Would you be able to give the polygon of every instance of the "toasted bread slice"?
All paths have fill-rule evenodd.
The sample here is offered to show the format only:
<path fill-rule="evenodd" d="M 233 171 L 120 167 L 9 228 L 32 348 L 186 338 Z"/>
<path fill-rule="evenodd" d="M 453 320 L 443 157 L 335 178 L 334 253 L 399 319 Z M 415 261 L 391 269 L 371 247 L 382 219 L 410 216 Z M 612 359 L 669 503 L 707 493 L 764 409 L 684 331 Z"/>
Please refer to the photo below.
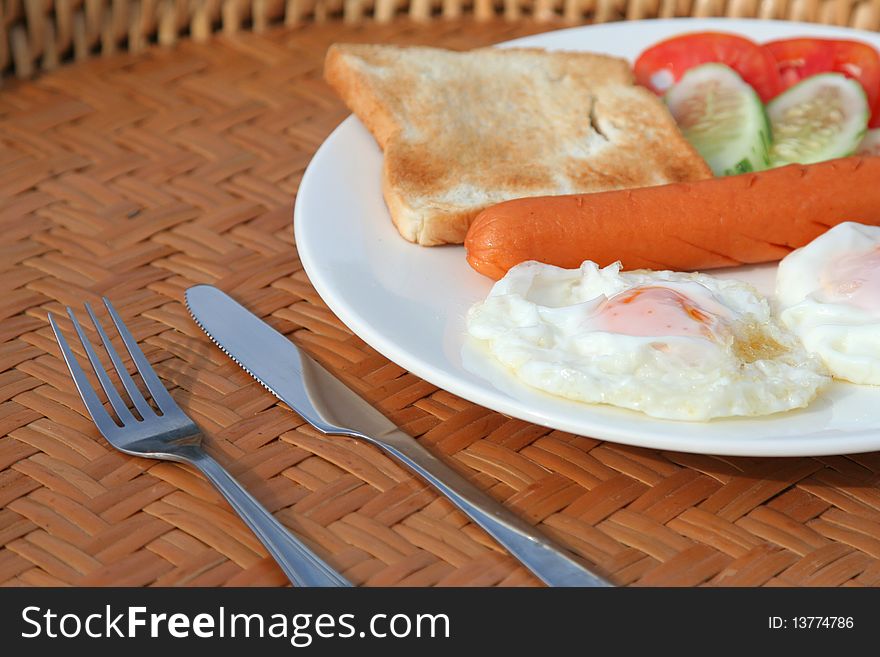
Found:
<path fill-rule="evenodd" d="M 485 207 L 511 198 L 597 191 L 697 180 L 712 176 L 711 170 L 680 133 L 662 101 L 643 88 L 635 86 L 629 64 L 625 60 L 597 54 L 573 52 L 547 52 L 535 49 L 482 49 L 462 53 L 432 48 L 345 44 L 330 47 L 325 64 L 325 78 L 374 136 L 384 152 L 383 193 L 394 223 L 405 238 L 423 245 L 463 242 L 471 220 Z"/>

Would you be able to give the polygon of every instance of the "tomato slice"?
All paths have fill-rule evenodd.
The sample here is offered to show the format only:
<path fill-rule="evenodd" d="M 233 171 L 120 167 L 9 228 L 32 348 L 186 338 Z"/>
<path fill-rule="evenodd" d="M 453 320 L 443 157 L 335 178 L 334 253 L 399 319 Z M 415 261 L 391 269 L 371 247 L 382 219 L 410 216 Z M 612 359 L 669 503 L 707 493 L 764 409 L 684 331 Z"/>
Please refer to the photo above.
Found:
<path fill-rule="evenodd" d="M 880 97 L 878 97 L 878 101 L 874 104 L 871 120 L 869 124 L 869 128 L 880 128 Z"/>
<path fill-rule="evenodd" d="M 875 107 L 880 95 L 880 53 L 873 47 L 867 44 L 855 41 L 838 41 L 834 43 L 835 55 L 835 70 L 860 82 L 865 90 L 870 106 Z"/>
<path fill-rule="evenodd" d="M 716 62 L 728 65 L 753 87 L 762 100 L 766 101 L 778 94 L 783 88 L 775 60 L 770 52 L 749 39 L 732 34 L 713 32 L 703 32 L 682 35 L 661 42 L 644 51 L 637 60 L 634 67 L 637 82 L 660 94 L 664 93 L 689 69 L 708 62 Z"/>
<path fill-rule="evenodd" d="M 875 107 L 880 93 L 880 53 L 871 45 L 857 41 L 806 38 L 770 41 L 763 45 L 773 56 L 777 63 L 784 86 L 787 88 L 812 75 L 825 72 L 837 72 L 859 81 L 865 91 L 870 106 Z"/>
<path fill-rule="evenodd" d="M 784 88 L 789 88 L 804 79 L 813 75 L 832 71 L 834 66 L 834 52 L 827 41 L 810 38 L 795 38 L 768 42 L 763 45 L 773 56 L 777 64 Z"/>

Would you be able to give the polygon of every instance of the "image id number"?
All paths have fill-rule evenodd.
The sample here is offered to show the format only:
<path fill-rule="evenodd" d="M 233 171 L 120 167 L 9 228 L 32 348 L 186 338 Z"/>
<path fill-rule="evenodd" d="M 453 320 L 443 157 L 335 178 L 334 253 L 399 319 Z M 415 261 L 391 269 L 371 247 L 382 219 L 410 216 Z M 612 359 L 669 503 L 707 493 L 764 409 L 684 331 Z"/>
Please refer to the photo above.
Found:
<path fill-rule="evenodd" d="M 778 616 L 770 616 L 768 619 L 768 627 L 771 629 L 852 629 L 854 626 L 854 619 L 850 616 L 846 617 L 828 616 L 797 616 L 785 618 Z"/>

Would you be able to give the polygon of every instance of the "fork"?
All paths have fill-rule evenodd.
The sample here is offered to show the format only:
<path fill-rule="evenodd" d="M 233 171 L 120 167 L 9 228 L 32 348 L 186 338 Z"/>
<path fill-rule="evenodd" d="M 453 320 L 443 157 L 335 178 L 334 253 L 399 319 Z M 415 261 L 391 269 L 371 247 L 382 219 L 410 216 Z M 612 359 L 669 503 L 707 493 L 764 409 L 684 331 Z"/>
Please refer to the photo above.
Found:
<path fill-rule="evenodd" d="M 131 455 L 185 463 L 195 467 L 215 486 L 268 550 L 295 586 L 329 586 L 346 587 L 352 585 L 283 526 L 216 461 L 201 446 L 202 434 L 198 427 L 181 409 L 158 378 L 136 341 L 108 299 L 102 299 L 120 336 L 159 412 L 154 411 L 137 386 L 88 303 L 85 307 L 121 382 L 140 418 L 134 415 L 114 385 L 71 308 L 66 309 L 75 330 L 119 423 L 112 418 L 82 369 L 64 337 L 53 315 L 49 313 L 48 318 L 65 361 L 85 406 L 103 437 L 116 449 Z"/>

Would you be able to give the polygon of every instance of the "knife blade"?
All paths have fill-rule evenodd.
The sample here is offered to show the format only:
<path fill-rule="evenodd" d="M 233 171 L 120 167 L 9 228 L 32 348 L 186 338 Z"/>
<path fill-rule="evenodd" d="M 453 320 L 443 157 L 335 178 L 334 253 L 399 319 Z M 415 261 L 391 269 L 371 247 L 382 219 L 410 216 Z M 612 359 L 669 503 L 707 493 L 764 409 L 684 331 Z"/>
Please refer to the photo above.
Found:
<path fill-rule="evenodd" d="M 551 586 L 612 586 L 607 580 L 578 561 L 563 548 L 503 506 L 435 456 L 327 370 L 302 351 L 291 341 L 222 291 L 210 285 L 197 285 L 186 290 L 186 304 L 194 320 L 215 344 L 255 379 L 315 428 L 327 435 L 342 435 L 367 441 L 399 460 L 425 479 L 476 522 L 545 583 Z"/>

